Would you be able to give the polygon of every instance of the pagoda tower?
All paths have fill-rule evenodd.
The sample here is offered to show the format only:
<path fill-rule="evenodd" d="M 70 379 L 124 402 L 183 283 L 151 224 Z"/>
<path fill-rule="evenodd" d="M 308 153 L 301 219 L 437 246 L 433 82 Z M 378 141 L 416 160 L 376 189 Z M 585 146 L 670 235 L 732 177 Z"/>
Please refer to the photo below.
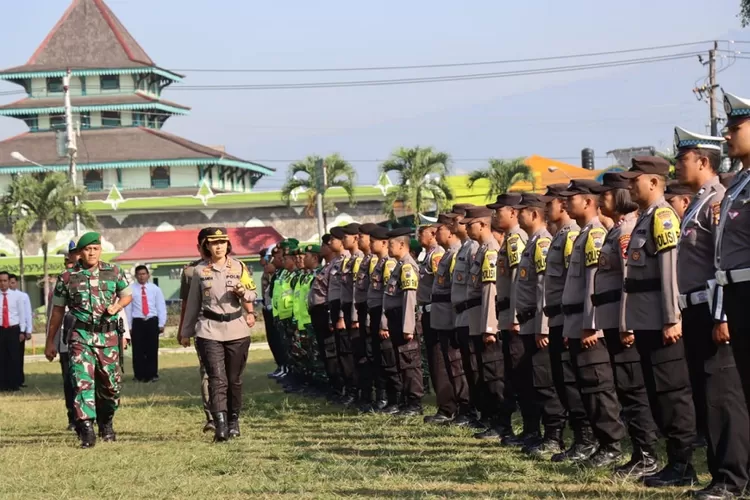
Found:
<path fill-rule="evenodd" d="M 0 78 L 23 87 L 26 97 L 0 107 L 0 115 L 24 120 L 29 131 L 0 143 L 0 191 L 5 191 L 14 174 L 68 169 L 68 159 L 60 156 L 56 138 L 57 131 L 65 129 L 62 81 L 68 69 L 72 71 L 70 90 L 74 125 L 80 130 L 78 142 L 78 181 L 86 186 L 91 198 L 115 188 L 124 196 L 167 196 L 208 187 L 214 192 L 249 192 L 262 176 L 272 174 L 274 169 L 235 157 L 219 149 L 204 146 L 163 131 L 162 127 L 172 115 L 188 115 L 191 108 L 162 98 L 162 93 L 169 86 L 182 80 L 183 76 L 158 66 L 127 30 L 103 0 L 74 0 L 25 65 L 0 71 Z M 15 151 L 44 167 L 18 160 Z"/>

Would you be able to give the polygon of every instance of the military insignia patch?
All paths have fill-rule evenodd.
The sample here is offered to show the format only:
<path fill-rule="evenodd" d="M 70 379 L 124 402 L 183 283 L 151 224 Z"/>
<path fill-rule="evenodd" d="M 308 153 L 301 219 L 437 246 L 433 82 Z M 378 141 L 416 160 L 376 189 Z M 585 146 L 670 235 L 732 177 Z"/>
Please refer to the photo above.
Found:
<path fill-rule="evenodd" d="M 718 226 L 720 219 L 721 208 L 721 204 L 720 202 L 719 203 L 715 203 L 711 206 L 713 225 Z"/>
<path fill-rule="evenodd" d="M 657 252 L 669 249 L 676 247 L 679 240 L 680 224 L 676 215 L 672 209 L 668 207 L 661 207 L 656 210 L 653 221 L 653 234 Z"/>
<path fill-rule="evenodd" d="M 521 268 L 519 274 L 520 279 L 526 279 L 528 275 L 527 269 L 525 268 Z"/>
<path fill-rule="evenodd" d="M 485 254 L 484 259 L 482 263 L 482 282 L 492 282 L 496 281 L 497 277 L 497 255 L 498 255 L 496 250 L 488 250 Z"/>
<path fill-rule="evenodd" d="M 599 227 L 590 229 L 585 245 L 585 265 L 587 266 L 597 265 L 599 260 L 599 254 L 604 242 L 606 235 L 606 229 Z"/>
<path fill-rule="evenodd" d="M 640 251 L 634 251 L 631 256 L 632 260 L 637 262 L 638 261 L 640 260 L 641 256 L 641 255 Z"/>
<path fill-rule="evenodd" d="M 623 259 L 627 259 L 627 251 L 629 244 L 631 236 L 631 235 L 627 234 L 629 235 L 624 235 L 619 238 L 619 243 Z"/>
<path fill-rule="evenodd" d="M 537 273 L 543 273 L 546 269 L 548 252 L 552 241 L 548 238 L 544 237 L 538 240 L 536 246 L 534 254 L 534 260 L 535 268 Z"/>

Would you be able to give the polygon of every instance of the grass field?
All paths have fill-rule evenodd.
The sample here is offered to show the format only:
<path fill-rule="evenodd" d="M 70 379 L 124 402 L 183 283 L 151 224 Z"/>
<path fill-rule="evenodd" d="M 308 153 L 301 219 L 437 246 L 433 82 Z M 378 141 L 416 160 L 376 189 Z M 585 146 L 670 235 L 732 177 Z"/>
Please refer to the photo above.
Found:
<path fill-rule="evenodd" d="M 604 472 L 594 473 L 556 464 L 528 460 L 518 452 L 472 439 L 468 430 L 426 426 L 420 420 L 378 416 L 358 416 L 321 401 L 286 395 L 264 376 L 272 367 L 269 351 L 252 351 L 245 379 L 245 408 L 243 414 L 243 437 L 223 445 L 212 445 L 210 436 L 201 433 L 202 424 L 196 359 L 191 353 L 161 356 L 160 383 L 142 385 L 130 382 L 130 369 L 126 372 L 123 405 L 115 420 L 118 443 L 98 444 L 93 450 L 79 450 L 73 433 L 67 432 L 58 363 L 35 363 L 27 365 L 27 389 L 19 395 L 0 395 L 0 498 L 180 498 L 255 498 L 259 499 L 356 498 L 677 498 L 684 490 L 653 491 L 631 483 L 614 483 Z M 702 450 L 698 466 L 702 482 L 707 482 Z"/>

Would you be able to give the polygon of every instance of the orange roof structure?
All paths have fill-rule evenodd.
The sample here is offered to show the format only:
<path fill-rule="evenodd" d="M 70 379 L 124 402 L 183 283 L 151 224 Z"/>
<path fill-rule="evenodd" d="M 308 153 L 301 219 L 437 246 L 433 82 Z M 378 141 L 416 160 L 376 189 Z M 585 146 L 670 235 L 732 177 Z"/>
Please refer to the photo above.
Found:
<path fill-rule="evenodd" d="M 518 182 L 511 187 L 509 191 L 516 192 L 544 192 L 547 185 L 557 183 L 567 183 L 572 179 L 596 179 L 602 174 L 602 170 L 590 170 L 562 162 L 536 155 L 532 155 L 525 159 L 525 164 L 530 167 L 535 177 L 535 181 L 533 185 L 526 181 L 522 181 Z"/>

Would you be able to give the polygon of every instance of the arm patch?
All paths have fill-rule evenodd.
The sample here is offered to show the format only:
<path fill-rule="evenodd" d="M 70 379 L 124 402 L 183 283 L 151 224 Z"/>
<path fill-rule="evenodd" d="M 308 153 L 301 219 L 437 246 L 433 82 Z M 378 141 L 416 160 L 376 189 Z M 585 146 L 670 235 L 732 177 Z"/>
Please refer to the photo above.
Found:
<path fill-rule="evenodd" d="M 457 252 L 452 255 L 451 262 L 449 269 L 450 274 L 452 275 L 454 270 L 455 265 L 457 256 Z"/>
<path fill-rule="evenodd" d="M 442 258 L 444 254 L 444 252 L 436 251 L 432 254 L 431 261 L 431 270 L 432 274 L 436 274 L 438 269 L 439 263 Z"/>
<path fill-rule="evenodd" d="M 621 251 L 621 254 L 623 259 L 627 259 L 627 251 L 631 237 L 631 234 L 626 234 L 628 235 L 624 235 L 619 238 L 619 243 Z"/>
<path fill-rule="evenodd" d="M 676 215 L 672 209 L 668 207 L 661 207 L 656 210 L 653 217 L 653 235 L 656 246 L 656 251 L 658 252 L 670 249 L 676 247 L 679 239 L 680 229 L 680 223 Z"/>
<path fill-rule="evenodd" d="M 240 261 L 242 268 L 242 273 L 240 279 L 240 283 L 248 290 L 254 291 L 257 288 L 251 274 L 249 272 L 246 265 Z"/>
<path fill-rule="evenodd" d="M 712 218 L 713 225 L 718 227 L 720 218 L 721 210 L 721 202 L 716 203 L 711 204 Z"/>
<path fill-rule="evenodd" d="M 401 272 L 400 281 L 402 290 L 416 290 L 418 287 L 418 275 L 411 264 L 406 263 L 401 266 Z"/>
<path fill-rule="evenodd" d="M 376 257 L 372 257 L 369 264 L 369 275 L 371 276 L 373 273 L 378 263 L 378 258 Z"/>
<path fill-rule="evenodd" d="M 607 233 L 605 229 L 600 227 L 596 227 L 589 230 L 585 246 L 585 266 L 587 267 L 595 265 L 598 265 L 600 251 L 603 245 Z"/>
<path fill-rule="evenodd" d="M 521 238 L 519 234 L 515 233 L 510 235 L 506 241 L 506 251 L 509 261 L 509 265 L 511 268 L 519 264 L 520 262 L 523 251 L 525 249 L 525 245 Z"/>
<path fill-rule="evenodd" d="M 396 261 L 392 259 L 388 259 L 385 264 L 383 273 L 383 277 L 386 282 L 389 279 L 392 272 L 396 265 Z"/>
<path fill-rule="evenodd" d="M 546 271 L 547 261 L 547 256 L 548 252 L 551 242 L 550 238 L 542 237 L 537 240 L 534 255 L 534 262 L 537 275 Z"/>
<path fill-rule="evenodd" d="M 580 233 L 579 231 L 569 231 L 566 236 L 564 250 L 564 263 L 566 270 L 569 266 L 570 256 L 572 253 L 575 241 Z"/>
<path fill-rule="evenodd" d="M 482 272 L 482 283 L 492 282 L 496 282 L 497 278 L 497 264 L 498 252 L 495 250 L 487 250 L 485 253 L 481 268 Z"/>

